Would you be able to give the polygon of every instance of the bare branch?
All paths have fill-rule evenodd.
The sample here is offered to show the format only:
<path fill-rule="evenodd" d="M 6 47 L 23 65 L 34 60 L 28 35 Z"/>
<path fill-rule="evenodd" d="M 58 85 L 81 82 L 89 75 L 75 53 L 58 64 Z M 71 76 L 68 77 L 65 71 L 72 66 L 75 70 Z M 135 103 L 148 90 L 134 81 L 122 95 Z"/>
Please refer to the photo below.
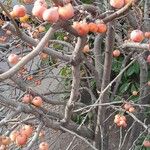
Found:
<path fill-rule="evenodd" d="M 137 51 L 142 50 L 142 51 L 145 50 L 150 50 L 150 45 L 148 44 L 146 44 L 142 43 L 144 44 L 139 43 L 135 43 L 131 42 L 133 43 L 129 42 L 127 43 L 122 44 L 124 45 L 119 46 L 124 49 L 127 48 L 135 48 Z"/>
<path fill-rule="evenodd" d="M 78 43 L 77 41 L 76 46 L 72 55 L 72 59 L 74 63 L 72 65 L 72 77 L 73 75 L 72 87 L 70 97 L 67 103 L 65 110 L 65 115 L 63 120 L 61 121 L 64 123 L 68 122 L 69 121 L 72 114 L 72 111 L 74 107 L 76 101 L 77 101 L 79 93 L 80 79 L 80 66 L 81 58 L 80 53 L 81 55 L 81 50 L 82 50 L 85 44 L 86 40 L 86 38 L 84 37 L 82 38 L 78 38 Z"/>
<path fill-rule="evenodd" d="M 23 67 L 25 65 L 31 60 L 39 54 L 39 52 L 43 50 L 43 48 L 51 37 L 52 37 L 54 32 L 56 29 L 54 28 L 50 28 L 40 42 L 35 49 L 21 59 L 17 64 L 7 71 L 5 73 L 1 74 L 0 75 L 0 81 L 2 81 L 8 78 L 9 78 L 19 71 L 21 67 Z"/>

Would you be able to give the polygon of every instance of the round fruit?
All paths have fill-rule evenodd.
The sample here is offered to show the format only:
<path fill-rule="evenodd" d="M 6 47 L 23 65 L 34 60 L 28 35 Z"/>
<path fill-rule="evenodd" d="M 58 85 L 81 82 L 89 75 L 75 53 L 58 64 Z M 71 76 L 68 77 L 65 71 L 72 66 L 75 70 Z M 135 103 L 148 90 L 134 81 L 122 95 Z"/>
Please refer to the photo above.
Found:
<path fill-rule="evenodd" d="M 120 116 L 120 121 L 122 121 L 122 120 L 126 122 L 127 120 L 125 116 Z"/>
<path fill-rule="evenodd" d="M 135 112 L 135 108 L 134 107 L 130 107 L 128 111 L 131 113 Z"/>
<path fill-rule="evenodd" d="M 147 62 L 150 63 L 150 55 L 148 55 L 147 58 Z"/>
<path fill-rule="evenodd" d="M 21 146 L 25 145 L 27 142 L 27 135 L 25 134 L 18 134 L 16 138 L 16 145 Z"/>
<path fill-rule="evenodd" d="M 12 134 L 9 135 L 9 139 L 10 138 L 12 142 L 16 141 L 16 137 L 20 134 L 19 133 L 18 131 L 14 131 L 10 133 Z"/>
<path fill-rule="evenodd" d="M 40 142 L 39 149 L 40 150 L 48 150 L 49 148 L 49 146 L 47 142 L 42 142 L 41 144 Z"/>
<path fill-rule="evenodd" d="M 5 136 L 2 136 L 2 144 L 5 145 L 9 145 L 11 142 L 10 138 Z"/>
<path fill-rule="evenodd" d="M 127 112 L 131 107 L 131 104 L 129 103 L 125 103 L 123 107 Z"/>
<path fill-rule="evenodd" d="M 106 24 L 102 23 L 98 23 L 97 25 L 98 29 L 97 32 L 100 33 L 105 33 L 107 31 L 107 27 Z"/>
<path fill-rule="evenodd" d="M 148 140 L 144 140 L 143 144 L 145 148 L 146 147 L 150 147 L 150 141 Z"/>
<path fill-rule="evenodd" d="M 115 115 L 115 118 L 120 118 L 121 116 L 122 115 L 119 114 Z"/>
<path fill-rule="evenodd" d="M 68 36 L 64 36 L 63 40 L 64 38 L 64 41 L 66 41 L 68 40 Z"/>
<path fill-rule="evenodd" d="M 90 49 L 88 44 L 86 44 L 83 49 L 82 52 L 85 53 L 89 52 L 90 50 Z"/>
<path fill-rule="evenodd" d="M 118 115 L 115 115 L 114 123 L 118 124 L 120 120 L 120 116 L 121 118 L 120 114 L 116 114 Z"/>
<path fill-rule="evenodd" d="M 120 120 L 119 118 L 115 118 L 114 121 L 115 124 L 118 124 Z"/>
<path fill-rule="evenodd" d="M 15 16 L 20 17 L 21 17 L 25 16 L 26 12 L 26 8 L 22 5 L 16 5 L 13 7 L 13 11 L 15 15 Z"/>
<path fill-rule="evenodd" d="M 28 138 L 29 137 L 30 137 L 33 131 L 33 127 L 30 125 L 24 125 L 22 129 L 20 131 L 21 134 L 26 134 Z"/>
<path fill-rule="evenodd" d="M 9 63 L 14 65 L 18 63 L 19 61 L 19 56 L 15 54 L 10 54 L 8 58 L 8 61 Z"/>
<path fill-rule="evenodd" d="M 120 122 L 120 118 L 115 118 L 114 121 L 114 123 L 118 124 Z"/>
<path fill-rule="evenodd" d="M 40 26 L 39 25 L 38 30 L 40 33 L 45 31 L 46 30 L 44 26 Z"/>
<path fill-rule="evenodd" d="M 125 121 L 124 120 L 120 120 L 118 124 L 117 122 L 117 124 L 120 128 L 121 126 L 126 127 L 127 125 Z"/>
<path fill-rule="evenodd" d="M 12 18 L 15 18 L 16 17 L 16 13 L 15 15 L 14 11 L 12 11 L 9 13 Z"/>
<path fill-rule="evenodd" d="M 140 30 L 133 30 L 130 35 L 130 39 L 134 42 L 142 42 L 144 38 L 144 35 L 142 31 Z"/>
<path fill-rule="evenodd" d="M 24 0 L 22 1 L 26 4 L 31 4 L 35 1 L 33 0 Z"/>
<path fill-rule="evenodd" d="M 97 32 L 98 31 L 98 27 L 97 24 L 96 24 L 92 22 L 88 24 L 89 30 L 91 32 Z"/>
<path fill-rule="evenodd" d="M 148 86 L 150 86 L 150 81 L 147 82 Z"/>
<path fill-rule="evenodd" d="M 22 99 L 23 102 L 26 103 L 30 103 L 33 99 L 32 95 L 30 94 L 25 94 Z"/>
<path fill-rule="evenodd" d="M 59 17 L 58 11 L 58 7 L 52 7 L 52 8 L 45 10 L 43 14 L 43 20 L 46 21 L 51 22 L 49 23 L 54 23 L 58 21 Z"/>
<path fill-rule="evenodd" d="M 133 91 L 132 94 L 133 96 L 137 96 L 138 94 L 138 92 L 137 91 Z"/>
<path fill-rule="evenodd" d="M 34 16 L 42 20 L 43 18 L 43 14 L 46 9 L 46 8 L 40 5 L 35 5 L 32 10 L 32 12 L 33 16 Z"/>
<path fill-rule="evenodd" d="M 125 128 L 127 127 L 127 123 L 125 121 L 122 126 Z"/>
<path fill-rule="evenodd" d="M 63 20 L 67 20 L 73 17 L 74 15 L 74 9 L 71 4 L 72 3 L 69 3 L 63 6 L 64 7 L 59 7 L 58 11 L 59 15 Z"/>
<path fill-rule="evenodd" d="M 114 50 L 113 53 L 114 58 L 115 57 L 119 57 L 121 53 L 119 50 Z"/>
<path fill-rule="evenodd" d="M 110 5 L 115 8 L 118 9 L 122 8 L 123 7 L 125 3 L 124 0 L 110 0 Z"/>
<path fill-rule="evenodd" d="M 41 107 L 43 103 L 43 101 L 41 97 L 37 96 L 32 100 L 32 104 L 38 107 Z"/>
<path fill-rule="evenodd" d="M 80 36 L 83 36 L 88 34 L 89 30 L 88 24 L 83 22 L 74 22 L 72 26 L 78 33 Z"/>

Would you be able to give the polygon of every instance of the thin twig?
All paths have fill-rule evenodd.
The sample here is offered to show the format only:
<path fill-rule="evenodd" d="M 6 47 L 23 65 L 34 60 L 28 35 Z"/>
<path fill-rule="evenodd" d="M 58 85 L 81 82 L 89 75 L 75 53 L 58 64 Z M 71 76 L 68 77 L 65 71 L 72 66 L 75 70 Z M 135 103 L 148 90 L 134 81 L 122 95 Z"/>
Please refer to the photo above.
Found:
<path fill-rule="evenodd" d="M 89 142 L 84 138 L 74 132 L 69 130 L 64 127 L 61 126 L 60 128 L 65 131 L 73 135 L 74 135 L 82 140 L 92 148 L 92 149 L 97 150 L 99 149 L 97 149 Z"/>

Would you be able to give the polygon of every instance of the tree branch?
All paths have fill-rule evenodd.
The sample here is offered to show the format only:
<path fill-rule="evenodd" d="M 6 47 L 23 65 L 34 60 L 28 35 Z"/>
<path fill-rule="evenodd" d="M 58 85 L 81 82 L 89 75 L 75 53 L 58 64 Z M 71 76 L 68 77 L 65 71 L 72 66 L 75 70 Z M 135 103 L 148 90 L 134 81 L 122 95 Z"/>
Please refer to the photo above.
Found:
<path fill-rule="evenodd" d="M 78 43 L 77 41 L 76 46 L 72 55 L 72 59 L 74 63 L 72 65 L 72 77 L 73 75 L 72 87 L 70 97 L 68 101 L 66 106 L 65 111 L 64 120 L 63 118 L 62 123 L 65 123 L 69 121 L 71 117 L 73 108 L 74 108 L 75 102 L 77 101 L 79 93 L 80 81 L 80 71 L 81 55 L 81 51 L 83 48 L 85 44 L 86 40 L 86 38 L 84 37 L 80 38 L 78 38 Z"/>
<path fill-rule="evenodd" d="M 112 22 L 108 24 L 108 30 L 106 40 L 105 58 L 104 63 L 103 81 L 102 82 L 101 91 L 102 91 L 109 85 L 111 72 L 112 62 L 112 51 L 114 46 L 115 38 L 115 32 L 112 26 L 114 25 L 114 21 L 112 24 Z M 99 106 L 98 109 L 98 113 L 96 126 L 95 133 L 95 144 L 96 148 L 100 149 L 100 144 L 102 150 L 108 149 L 108 144 L 107 129 L 106 123 L 104 126 L 103 121 L 105 120 L 106 116 L 106 108 L 104 107 Z M 102 103 L 109 102 L 109 94 L 105 91 L 99 102 L 100 104 Z M 103 138 L 101 142 L 100 141 L 101 134 L 103 134 Z M 108 89 L 107 91 L 108 92 Z"/>

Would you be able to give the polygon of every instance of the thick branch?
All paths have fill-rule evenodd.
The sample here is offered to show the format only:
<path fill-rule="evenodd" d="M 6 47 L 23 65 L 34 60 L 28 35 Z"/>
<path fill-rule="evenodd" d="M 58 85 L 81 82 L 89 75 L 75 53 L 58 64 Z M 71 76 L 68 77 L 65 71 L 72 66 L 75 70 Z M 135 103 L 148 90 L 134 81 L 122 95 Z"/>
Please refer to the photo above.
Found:
<path fill-rule="evenodd" d="M 112 26 L 115 24 L 109 22 L 108 29 L 106 40 L 106 47 L 105 54 L 104 67 L 103 78 L 101 90 L 102 91 L 106 88 L 110 81 L 111 70 L 112 62 L 112 51 L 114 46 L 115 36 L 115 32 Z M 98 112 L 96 128 L 95 133 L 95 145 L 99 150 L 100 148 L 100 142 L 102 147 L 102 149 L 108 149 L 108 140 L 106 136 L 107 132 L 107 126 L 102 124 L 104 123 L 103 122 L 106 117 L 106 108 L 104 107 L 99 106 L 98 108 Z M 100 103 L 110 102 L 109 101 L 109 96 L 108 91 L 109 90 L 105 91 L 99 102 Z M 100 139 L 103 141 L 101 142 L 99 137 L 101 137 L 104 139 Z M 103 136 L 105 137 L 102 137 Z"/>
<path fill-rule="evenodd" d="M 28 105 L 24 104 L 21 103 L 13 100 L 7 99 L 1 95 L 0 96 L 0 102 L 6 104 L 4 105 L 9 105 L 15 109 L 18 109 L 18 107 L 20 111 L 25 113 L 28 114 L 32 114 L 36 116 L 36 118 L 43 122 L 47 127 L 52 128 L 56 130 L 62 130 L 61 128 L 62 124 L 61 122 L 55 121 L 48 118 L 50 117 L 48 116 L 53 114 L 49 113 L 51 114 L 48 115 L 46 112 L 42 112 L 42 110 L 37 109 L 33 107 L 29 107 Z M 88 129 L 84 126 L 82 126 L 78 131 L 78 125 L 77 125 L 73 122 L 69 123 L 71 124 L 65 124 L 65 128 L 67 128 L 67 129 L 75 132 L 80 135 L 84 137 L 86 137 L 90 139 L 94 139 L 93 138 L 94 135 L 92 131 Z M 56 117 L 55 115 L 54 117 Z M 61 119 L 61 116 L 60 117 Z"/>
<path fill-rule="evenodd" d="M 102 63 L 102 51 L 101 53 L 102 49 L 102 46 L 101 48 L 103 36 L 101 35 L 97 35 L 94 42 L 94 49 L 95 63 L 95 68 L 98 73 L 98 78 L 99 80 L 97 82 L 97 90 L 101 91 L 100 90 L 102 81 L 102 70 L 103 72 Z"/>
<path fill-rule="evenodd" d="M 74 63 L 72 65 L 72 75 L 73 79 L 72 84 L 71 94 L 66 106 L 65 111 L 65 115 L 63 120 L 61 121 L 64 123 L 68 122 L 69 121 L 72 114 L 72 111 L 75 105 L 76 100 L 77 101 L 79 93 L 80 81 L 80 71 L 81 55 L 81 51 L 83 48 L 85 44 L 86 40 L 86 38 L 84 37 L 82 38 L 78 38 L 78 43 L 77 41 L 76 46 L 72 55 L 72 59 Z"/>

